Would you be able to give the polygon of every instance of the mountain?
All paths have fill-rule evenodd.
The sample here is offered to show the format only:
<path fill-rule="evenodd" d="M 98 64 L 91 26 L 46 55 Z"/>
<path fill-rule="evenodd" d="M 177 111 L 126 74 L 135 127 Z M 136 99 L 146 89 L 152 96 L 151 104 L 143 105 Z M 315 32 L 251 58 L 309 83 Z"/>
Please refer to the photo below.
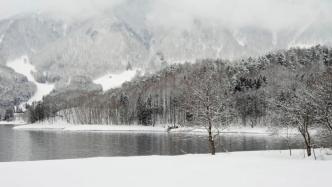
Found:
<path fill-rule="evenodd" d="M 0 21 L 0 63 L 3 64 L 10 60 L 14 59 L 23 55 L 33 55 L 37 51 L 43 48 L 47 44 L 57 40 L 63 36 L 63 27 L 61 23 L 55 19 L 52 19 L 44 15 L 38 14 L 21 14 L 23 15 L 18 15 L 11 18 Z"/>
<path fill-rule="evenodd" d="M 191 20 L 185 25 L 170 26 L 156 23 L 149 18 L 149 6 L 138 6 L 136 1 L 129 4 L 121 4 L 110 10 L 88 17 L 64 19 L 52 14 L 24 14 L 5 19 L 0 21 L 0 64 L 4 65 L 13 60 L 27 54 L 32 65 L 34 65 L 36 70 L 33 74 L 36 80 L 43 83 L 47 82 L 55 84 L 56 93 L 60 93 L 64 89 L 68 89 L 68 81 L 79 79 L 89 80 L 92 84 L 100 77 L 110 74 L 124 72 L 129 63 L 134 69 L 141 69 L 145 72 L 154 72 L 174 63 L 193 62 L 199 59 L 239 59 L 250 56 L 255 57 L 271 51 L 298 46 L 303 47 L 309 47 L 318 44 L 332 46 L 332 24 L 327 20 L 316 19 L 308 20 L 308 24 L 277 30 L 273 30 L 255 25 L 247 25 L 240 27 L 233 27 L 226 24 L 206 20 L 198 17 Z M 29 100 L 24 96 L 33 95 L 29 89 L 15 97 L 6 99 L 2 103 L 8 102 L 12 103 L 19 98 L 23 101 Z M 7 79 L 14 80 L 17 74 L 3 74 Z M 12 85 L 2 85 L 6 89 L 10 89 Z M 0 94 L 4 94 L 3 89 Z M 98 85 L 90 85 L 94 87 Z"/>
<path fill-rule="evenodd" d="M 123 71 L 129 62 L 135 63 L 135 66 L 143 66 L 143 62 L 147 55 L 148 50 L 142 41 L 130 27 L 117 18 L 101 17 L 103 18 L 95 18 L 82 21 L 69 26 L 70 30 L 64 38 L 62 38 L 55 42 L 51 43 L 41 50 L 32 55 L 31 60 L 40 72 L 47 72 L 50 81 L 57 79 L 61 79 L 68 80 L 71 76 L 85 75 L 94 78 L 101 76 L 109 72 Z"/>
<path fill-rule="evenodd" d="M 22 55 L 28 55 L 38 71 L 35 75 L 41 78 L 43 74 L 47 74 L 46 80 L 53 82 L 61 80 L 65 82 L 72 76 L 86 75 L 94 79 L 108 73 L 123 71 L 130 62 L 134 67 L 154 71 L 161 68 L 160 58 L 169 63 L 192 61 L 199 59 L 212 58 L 235 59 L 244 57 L 261 55 L 267 52 L 279 49 L 285 49 L 295 46 L 309 47 L 317 44 L 328 45 L 332 44 L 332 38 L 331 34 L 332 28 L 326 21 L 316 20 L 304 26 L 275 31 L 256 26 L 247 26 L 236 28 L 199 19 L 193 19 L 188 25 L 181 27 L 165 27 L 154 24 L 145 18 L 144 10 L 133 12 L 131 8 L 125 7 L 119 7 L 118 11 L 104 13 L 93 17 L 71 20 L 61 20 L 49 15 L 37 14 L 23 15 L 1 21 L 0 26 L 0 55 L 2 63 Z"/>

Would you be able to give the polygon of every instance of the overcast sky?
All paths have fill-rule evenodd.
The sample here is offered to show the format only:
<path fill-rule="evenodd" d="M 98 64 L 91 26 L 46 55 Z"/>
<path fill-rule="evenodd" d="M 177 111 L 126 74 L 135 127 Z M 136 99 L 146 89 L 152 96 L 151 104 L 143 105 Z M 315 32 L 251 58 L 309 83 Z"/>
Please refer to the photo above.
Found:
<path fill-rule="evenodd" d="M 231 24 L 235 26 L 249 24 L 257 24 L 266 26 L 267 28 L 276 29 L 288 26 L 294 24 L 303 24 L 313 19 L 317 19 L 330 22 L 332 18 L 331 10 L 332 8 L 332 0 L 0 0 L 0 18 L 8 17 L 12 15 L 27 12 L 52 12 L 71 15 L 87 15 L 101 12 L 106 9 L 117 8 L 119 4 L 122 8 L 127 6 L 134 10 L 136 9 L 145 11 L 143 13 L 147 20 L 165 25 L 178 23 L 183 24 L 197 18 L 213 22 L 223 22 L 226 24 Z"/>
<path fill-rule="evenodd" d="M 105 7 L 110 7 L 123 0 L 0 0 L 0 17 L 6 17 L 17 14 L 21 13 L 32 12 L 48 12 L 48 11 L 74 14 L 87 12 L 94 11 L 98 11 L 98 9 Z"/>

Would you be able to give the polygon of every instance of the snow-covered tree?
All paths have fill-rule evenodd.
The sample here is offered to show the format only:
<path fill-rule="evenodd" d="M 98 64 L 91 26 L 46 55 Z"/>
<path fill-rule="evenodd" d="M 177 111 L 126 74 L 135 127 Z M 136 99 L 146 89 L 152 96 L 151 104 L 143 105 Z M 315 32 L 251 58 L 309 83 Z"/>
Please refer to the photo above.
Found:
<path fill-rule="evenodd" d="M 191 80 L 187 80 L 187 100 L 186 105 L 187 109 L 191 111 L 194 116 L 194 121 L 200 125 L 206 127 L 208 134 L 208 139 L 210 152 L 213 156 L 216 151 L 215 139 L 219 134 L 219 129 L 223 126 L 225 126 L 230 119 L 231 115 L 229 111 L 230 87 L 227 75 L 217 71 L 217 65 L 213 63 L 208 63 L 194 73 Z"/>

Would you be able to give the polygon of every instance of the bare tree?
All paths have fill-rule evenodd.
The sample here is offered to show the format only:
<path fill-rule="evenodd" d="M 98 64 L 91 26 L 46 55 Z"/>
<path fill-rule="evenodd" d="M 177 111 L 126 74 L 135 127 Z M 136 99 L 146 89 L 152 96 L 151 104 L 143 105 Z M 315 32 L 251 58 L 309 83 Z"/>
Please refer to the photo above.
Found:
<path fill-rule="evenodd" d="M 325 71 L 321 74 L 316 76 L 313 76 L 313 80 L 311 83 L 311 88 L 313 95 L 315 103 L 319 110 L 318 115 L 319 113 L 319 118 L 321 123 L 325 125 L 330 132 L 332 132 L 332 67 L 327 67 Z"/>
<path fill-rule="evenodd" d="M 191 79 L 186 81 L 187 88 L 186 108 L 191 111 L 194 116 L 194 121 L 200 125 L 204 126 L 207 130 L 208 134 L 208 140 L 210 152 L 213 156 L 216 151 L 215 139 L 219 134 L 219 129 L 220 125 L 225 125 L 230 118 L 230 114 L 228 111 L 229 85 L 229 82 L 226 74 L 217 70 L 216 64 L 207 63 L 204 67 L 200 69 L 195 71 Z"/>
<path fill-rule="evenodd" d="M 278 109 L 282 111 L 284 115 L 281 117 L 288 120 L 287 124 L 296 127 L 303 138 L 306 151 L 308 156 L 311 156 L 312 152 L 313 144 L 312 137 L 310 133 L 310 129 L 316 127 L 320 124 L 319 115 L 319 108 L 316 102 L 316 96 L 310 87 L 311 83 L 307 81 L 310 79 L 303 74 L 302 76 L 293 77 L 293 80 L 288 80 L 292 82 L 289 87 L 285 87 L 280 91 L 278 95 L 275 99 L 275 103 Z"/>

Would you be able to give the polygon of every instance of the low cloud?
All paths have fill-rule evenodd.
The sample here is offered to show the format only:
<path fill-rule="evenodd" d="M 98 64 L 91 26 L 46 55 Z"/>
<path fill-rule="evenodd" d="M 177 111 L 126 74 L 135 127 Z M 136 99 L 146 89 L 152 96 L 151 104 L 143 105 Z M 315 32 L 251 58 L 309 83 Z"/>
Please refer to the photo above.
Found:
<path fill-rule="evenodd" d="M 240 27 L 250 25 L 257 25 L 265 27 L 268 29 L 276 30 L 286 28 L 293 25 L 300 26 L 314 20 L 322 20 L 331 19 L 332 15 L 329 11 L 332 7 L 330 2 L 325 0 L 203 0 L 159 0 L 154 2 L 154 4 L 149 15 L 150 20 L 160 24 L 174 25 L 179 24 L 188 24 L 194 19 L 198 19 L 209 22 L 216 23 L 220 23 L 234 27 Z"/>
<path fill-rule="evenodd" d="M 203 21 L 235 27 L 240 27 L 250 25 L 258 25 L 269 29 L 276 30 L 286 28 L 293 25 L 300 26 L 314 20 L 320 20 L 326 22 L 331 23 L 332 15 L 330 12 L 332 5 L 331 1 L 327 0 L 46 0 L 0 0 L 0 18 L 2 18 L 25 12 L 52 12 L 56 14 L 61 14 L 81 16 L 88 16 L 108 10 L 118 12 L 131 8 L 121 15 L 130 14 L 132 18 L 138 13 L 137 17 L 143 17 L 152 24 L 163 26 L 181 27 L 191 23 L 196 19 Z"/>

